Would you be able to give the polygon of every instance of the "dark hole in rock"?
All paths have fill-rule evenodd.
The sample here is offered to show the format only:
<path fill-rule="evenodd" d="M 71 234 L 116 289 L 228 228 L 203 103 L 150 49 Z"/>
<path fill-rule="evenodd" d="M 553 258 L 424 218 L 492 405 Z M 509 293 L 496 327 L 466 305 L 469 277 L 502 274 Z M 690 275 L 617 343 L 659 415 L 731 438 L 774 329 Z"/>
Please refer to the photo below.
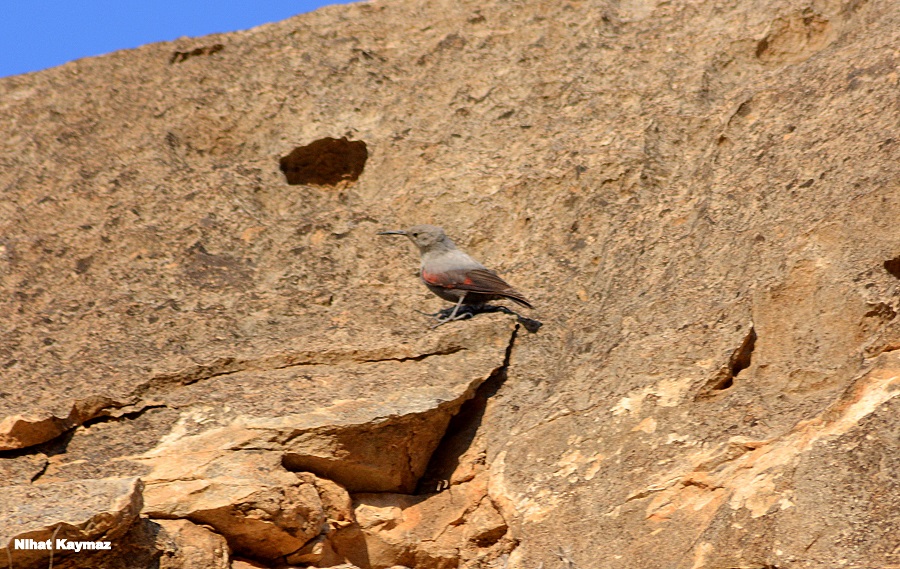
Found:
<path fill-rule="evenodd" d="M 285 174 L 288 184 L 295 185 L 313 184 L 318 185 L 334 185 L 344 180 L 356 181 L 364 169 L 368 154 L 367 147 L 364 141 L 350 141 L 345 137 L 338 139 L 327 137 L 315 141 L 308 145 L 296 148 L 289 154 L 280 159 L 280 169 Z"/>
<path fill-rule="evenodd" d="M 192 57 L 201 56 L 206 56 L 214 54 L 224 49 L 224 44 L 215 44 L 210 46 L 202 46 L 189 51 L 175 51 L 170 58 L 169 63 L 171 64 L 180 63 Z"/>
<path fill-rule="evenodd" d="M 886 271 L 896 278 L 900 279 L 900 255 L 894 258 L 886 261 L 884 261 L 884 267 Z"/>

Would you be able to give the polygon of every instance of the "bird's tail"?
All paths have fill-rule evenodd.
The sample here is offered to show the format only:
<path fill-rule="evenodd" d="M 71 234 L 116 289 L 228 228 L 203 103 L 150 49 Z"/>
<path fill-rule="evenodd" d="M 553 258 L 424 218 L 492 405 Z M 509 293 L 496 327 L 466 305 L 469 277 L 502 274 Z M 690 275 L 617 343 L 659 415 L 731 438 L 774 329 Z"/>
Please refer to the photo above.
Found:
<path fill-rule="evenodd" d="M 503 292 L 503 296 L 527 308 L 532 309 L 534 308 L 532 304 L 520 293 L 515 290 L 511 289 Z"/>

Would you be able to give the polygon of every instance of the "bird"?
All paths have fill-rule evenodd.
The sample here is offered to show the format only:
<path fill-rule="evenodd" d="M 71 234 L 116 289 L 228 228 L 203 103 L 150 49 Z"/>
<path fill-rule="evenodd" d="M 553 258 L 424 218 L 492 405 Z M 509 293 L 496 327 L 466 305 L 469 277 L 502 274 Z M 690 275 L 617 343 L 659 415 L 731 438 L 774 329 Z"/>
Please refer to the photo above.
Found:
<path fill-rule="evenodd" d="M 410 239 L 417 247 L 421 255 L 420 278 L 430 291 L 444 300 L 455 302 L 455 306 L 431 315 L 437 317 L 438 325 L 455 320 L 472 316 L 472 311 L 460 313 L 460 308 L 464 305 L 477 309 L 483 307 L 488 301 L 504 299 L 508 299 L 532 310 L 534 306 L 519 292 L 500 277 L 457 247 L 441 227 L 430 225 L 416 225 L 404 230 L 379 231 L 377 235 L 402 235 Z"/>

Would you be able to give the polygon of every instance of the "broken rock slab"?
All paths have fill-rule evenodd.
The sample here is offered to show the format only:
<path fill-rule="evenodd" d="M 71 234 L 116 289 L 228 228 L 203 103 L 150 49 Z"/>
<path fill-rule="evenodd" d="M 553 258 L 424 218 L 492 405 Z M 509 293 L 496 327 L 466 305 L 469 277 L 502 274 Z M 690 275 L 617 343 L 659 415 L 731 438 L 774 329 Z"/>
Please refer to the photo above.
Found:
<path fill-rule="evenodd" d="M 271 451 L 280 455 L 287 470 L 309 472 L 334 481 L 352 492 L 413 492 L 452 417 L 484 381 L 504 367 L 514 325 L 498 315 L 423 342 L 418 347 L 402 346 L 402 351 L 369 352 L 362 361 L 357 355 L 335 356 L 323 360 L 321 354 L 274 369 L 241 371 L 217 376 L 169 392 L 166 403 L 181 410 L 181 419 L 166 433 L 161 434 L 161 444 L 133 460 L 167 471 L 184 466 L 176 476 L 151 474 L 146 480 L 193 480 L 197 463 L 212 464 L 218 456 L 245 451 Z"/>
<path fill-rule="evenodd" d="M 435 569 L 457 568 L 461 561 L 476 559 L 487 560 L 496 558 L 512 549 L 513 543 L 502 541 L 508 530 L 506 522 L 488 495 L 487 474 L 481 474 L 468 482 L 451 486 L 445 491 L 426 496 L 387 493 L 354 495 L 355 515 L 364 538 L 368 562 L 375 568 L 386 568 L 400 564 L 411 567 Z"/>
<path fill-rule="evenodd" d="M 315 485 L 282 468 L 277 454 L 257 451 L 216 455 L 205 453 L 185 455 L 182 460 L 162 460 L 148 477 L 144 513 L 155 519 L 182 518 L 210 526 L 223 536 L 235 551 L 260 559 L 274 560 L 296 551 L 322 532 L 326 514 Z"/>
<path fill-rule="evenodd" d="M 49 410 L 39 410 L 26 414 L 6 415 L 0 423 L 0 451 L 11 450 L 29 447 L 52 439 L 64 432 L 92 417 L 96 416 L 101 410 L 121 405 L 106 397 L 93 396 L 73 401 L 67 413 L 56 414 Z"/>
<path fill-rule="evenodd" d="M 12 567 L 23 569 L 31 567 L 47 567 L 51 552 L 46 546 L 42 549 L 32 547 L 37 543 L 48 543 L 54 547 L 53 553 L 56 560 L 72 555 L 74 551 L 58 547 L 61 539 L 67 542 L 109 542 L 109 549 L 88 553 L 84 550 L 77 555 L 115 555 L 116 540 L 126 534 L 138 518 L 142 505 L 142 482 L 136 478 L 77 481 L 46 485 L 21 485 L 0 487 L 0 545 L 6 547 L 11 556 L 0 555 L 0 568 Z"/>

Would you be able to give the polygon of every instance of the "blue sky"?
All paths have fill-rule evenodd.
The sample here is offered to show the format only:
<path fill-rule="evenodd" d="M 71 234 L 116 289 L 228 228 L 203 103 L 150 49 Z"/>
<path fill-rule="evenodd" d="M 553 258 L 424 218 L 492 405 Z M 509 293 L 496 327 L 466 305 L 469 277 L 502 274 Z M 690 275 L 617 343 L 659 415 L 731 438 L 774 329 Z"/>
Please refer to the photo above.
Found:
<path fill-rule="evenodd" d="M 323 5 L 347 3 L 347 0 L 221 0 L 216 2 L 191 0 L 7 0 L 0 9 L 0 77 L 40 70 L 83 57 L 101 54 L 154 42 L 171 40 L 183 36 L 195 36 L 245 29 L 313 10 Z"/>

